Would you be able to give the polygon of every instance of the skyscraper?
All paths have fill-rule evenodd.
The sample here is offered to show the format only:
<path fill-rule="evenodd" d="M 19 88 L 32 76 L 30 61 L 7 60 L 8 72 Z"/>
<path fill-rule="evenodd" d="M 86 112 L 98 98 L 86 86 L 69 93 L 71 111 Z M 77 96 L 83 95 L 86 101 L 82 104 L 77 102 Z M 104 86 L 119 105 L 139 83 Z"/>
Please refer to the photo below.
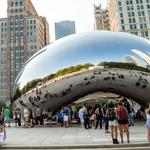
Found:
<path fill-rule="evenodd" d="M 101 4 L 98 6 L 94 5 L 94 14 L 95 18 L 94 21 L 95 19 L 94 28 L 96 30 L 110 30 L 110 27 L 108 15 L 108 10 L 107 9 L 103 9 L 101 8 Z"/>
<path fill-rule="evenodd" d="M 109 13 L 110 27 L 112 31 L 119 31 L 126 32 L 140 36 L 145 38 L 150 39 L 150 0 L 108 0 L 107 6 Z"/>
<path fill-rule="evenodd" d="M 11 89 L 13 85 L 14 81 L 14 80 L 20 69 L 28 58 L 32 56 L 35 52 L 43 47 L 49 43 L 49 26 L 46 20 L 46 18 L 39 16 L 38 15 L 31 1 L 32 0 L 7 0 L 7 18 L 1 18 L 0 21 L 0 36 L 1 34 L 0 41 L 0 74 L 0 100 L 10 100 L 11 94 Z"/>
<path fill-rule="evenodd" d="M 56 22 L 55 25 L 55 40 L 59 39 L 68 35 L 74 34 L 76 31 L 75 27 L 75 23 L 76 22 L 72 21 L 67 20 L 67 21 Z"/>

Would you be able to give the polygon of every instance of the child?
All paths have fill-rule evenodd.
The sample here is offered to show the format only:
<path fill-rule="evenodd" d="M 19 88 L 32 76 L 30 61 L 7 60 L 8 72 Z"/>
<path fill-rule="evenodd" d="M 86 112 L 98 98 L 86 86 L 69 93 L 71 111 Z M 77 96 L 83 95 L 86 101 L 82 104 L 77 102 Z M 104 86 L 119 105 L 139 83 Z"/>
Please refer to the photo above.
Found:
<path fill-rule="evenodd" d="M 4 127 L 5 126 L 0 125 L 0 144 L 4 144 L 4 143 L 6 139 L 6 131 Z"/>
<path fill-rule="evenodd" d="M 6 138 L 6 132 L 4 126 L 4 119 L 2 111 L 0 109 L 0 144 L 3 144 Z"/>

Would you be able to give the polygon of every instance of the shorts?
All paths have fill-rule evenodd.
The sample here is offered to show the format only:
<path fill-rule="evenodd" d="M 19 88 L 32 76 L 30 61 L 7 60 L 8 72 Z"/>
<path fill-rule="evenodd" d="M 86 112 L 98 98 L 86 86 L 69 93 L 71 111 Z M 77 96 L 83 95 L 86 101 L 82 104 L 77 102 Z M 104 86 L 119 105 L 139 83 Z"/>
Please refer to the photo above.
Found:
<path fill-rule="evenodd" d="M 109 120 L 109 126 L 118 126 L 118 122 L 116 118 L 115 120 Z"/>
<path fill-rule="evenodd" d="M 4 122 L 6 122 L 10 120 L 11 119 L 7 116 L 4 117 Z"/>
<path fill-rule="evenodd" d="M 37 121 L 41 121 L 41 117 L 39 116 L 37 116 L 36 119 Z"/>
<path fill-rule="evenodd" d="M 24 117 L 24 121 L 27 122 L 29 121 L 29 118 L 28 117 Z"/>
<path fill-rule="evenodd" d="M 61 117 L 60 119 L 59 117 L 57 120 L 58 123 L 61 123 L 62 121 Z"/>
<path fill-rule="evenodd" d="M 47 120 L 47 121 L 51 121 L 52 119 L 52 117 L 48 117 Z"/>
<path fill-rule="evenodd" d="M 84 118 L 80 118 L 80 122 L 83 123 L 84 123 Z"/>
<path fill-rule="evenodd" d="M 146 121 L 146 127 L 149 128 L 150 128 L 150 119 L 149 117 Z"/>
<path fill-rule="evenodd" d="M 68 121 L 68 117 L 69 116 L 65 115 L 64 114 L 63 121 L 67 122 Z"/>
<path fill-rule="evenodd" d="M 119 125 L 124 124 L 128 124 L 128 120 L 118 120 L 118 124 L 121 124 Z"/>

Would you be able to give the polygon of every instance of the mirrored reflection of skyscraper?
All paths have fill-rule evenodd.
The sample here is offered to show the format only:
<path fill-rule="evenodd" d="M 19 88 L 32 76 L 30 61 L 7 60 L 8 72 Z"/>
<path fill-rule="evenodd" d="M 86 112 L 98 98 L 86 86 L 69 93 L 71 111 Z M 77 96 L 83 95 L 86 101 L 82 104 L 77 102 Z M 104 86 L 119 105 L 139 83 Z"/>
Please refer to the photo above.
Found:
<path fill-rule="evenodd" d="M 7 18 L 1 18 L 0 21 L 0 36 L 1 34 L 0 41 L 0 74 L 0 100 L 9 100 L 11 95 L 11 87 L 13 86 L 14 80 L 20 69 L 28 58 L 32 56 L 35 52 L 43 47 L 49 43 L 49 26 L 47 21 L 46 18 L 39 16 L 38 15 L 31 1 L 32 0 L 7 0 Z M 33 69 L 35 68 L 30 68 Z"/>
<path fill-rule="evenodd" d="M 67 21 L 56 22 L 55 25 L 55 40 L 59 39 L 68 35 L 75 34 L 76 32 L 75 26 L 75 22 L 73 21 L 65 20 Z"/>

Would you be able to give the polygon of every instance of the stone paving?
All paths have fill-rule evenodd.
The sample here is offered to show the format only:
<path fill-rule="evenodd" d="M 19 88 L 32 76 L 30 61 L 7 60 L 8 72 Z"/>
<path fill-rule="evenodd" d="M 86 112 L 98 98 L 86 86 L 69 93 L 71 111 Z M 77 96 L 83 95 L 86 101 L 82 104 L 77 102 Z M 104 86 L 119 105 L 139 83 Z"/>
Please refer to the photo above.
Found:
<path fill-rule="evenodd" d="M 4 147 L 7 146 L 48 146 L 52 145 L 56 146 L 69 145 L 93 145 L 91 144 L 100 145 L 111 145 L 112 143 L 110 134 L 106 134 L 104 130 L 96 129 L 95 131 L 94 127 L 90 129 L 85 129 L 76 125 L 67 128 L 61 127 L 57 127 L 56 125 L 52 127 L 48 127 L 24 128 L 16 128 L 14 127 L 6 128 L 7 132 L 7 139 L 5 144 Z M 146 134 L 146 128 L 144 124 L 144 122 L 137 122 L 134 127 L 130 127 L 130 140 L 131 144 L 147 143 Z M 124 141 L 126 144 L 126 137 L 124 137 Z"/>

